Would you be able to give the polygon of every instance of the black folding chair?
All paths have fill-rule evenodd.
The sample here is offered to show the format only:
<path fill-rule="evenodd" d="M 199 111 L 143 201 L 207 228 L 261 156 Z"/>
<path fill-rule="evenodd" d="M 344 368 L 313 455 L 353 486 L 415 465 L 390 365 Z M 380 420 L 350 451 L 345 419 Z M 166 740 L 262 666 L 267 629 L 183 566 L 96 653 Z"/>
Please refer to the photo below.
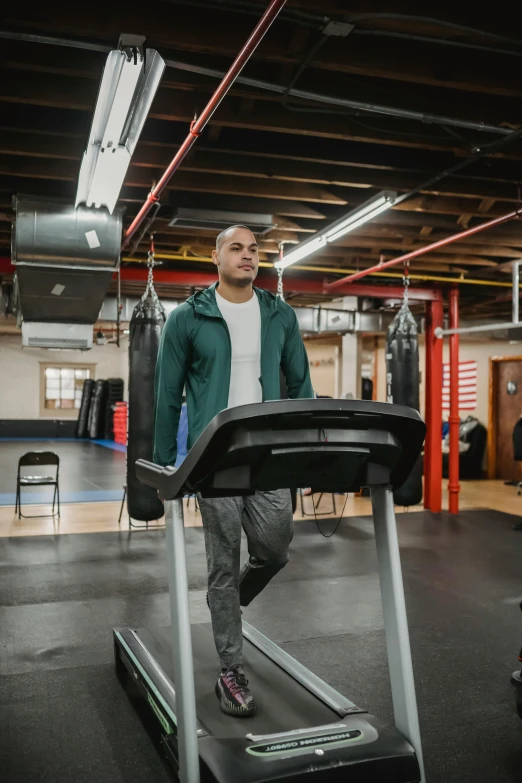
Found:
<path fill-rule="evenodd" d="M 18 518 L 40 518 L 50 516 L 56 516 L 55 511 L 55 505 L 57 502 L 57 516 L 60 517 L 59 474 L 59 456 L 52 452 L 35 451 L 28 452 L 21 457 L 18 464 L 16 499 L 15 512 L 18 511 Z M 23 515 L 21 511 L 21 488 L 32 486 L 54 486 L 54 490 L 52 508 L 52 514 L 36 515 Z M 33 467 L 37 466 L 56 466 L 56 476 L 36 475 L 38 476 L 21 475 L 21 468 L 26 467 Z"/>

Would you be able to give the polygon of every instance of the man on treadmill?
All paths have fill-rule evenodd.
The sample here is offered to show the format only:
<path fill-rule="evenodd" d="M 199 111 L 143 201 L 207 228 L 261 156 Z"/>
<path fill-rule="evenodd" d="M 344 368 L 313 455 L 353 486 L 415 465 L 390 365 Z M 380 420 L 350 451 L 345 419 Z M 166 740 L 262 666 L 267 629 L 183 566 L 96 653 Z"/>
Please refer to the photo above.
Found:
<path fill-rule="evenodd" d="M 176 458 L 176 442 L 183 390 L 186 390 L 189 429 L 187 448 L 191 447 L 206 426 L 219 411 L 236 406 L 281 398 L 280 367 L 285 375 L 289 398 L 310 398 L 314 396 L 310 380 L 308 360 L 294 311 L 279 298 L 253 286 L 258 270 L 258 246 L 254 235 L 246 226 L 234 225 L 219 234 L 212 255 L 220 280 L 208 289 L 198 292 L 170 314 L 162 335 L 156 370 L 155 433 L 154 461 L 162 466 L 174 465 Z M 198 497 L 204 531 L 208 571 L 208 594 L 215 644 L 222 665 L 215 689 L 223 712 L 240 717 L 254 715 L 256 708 L 243 668 L 241 606 L 247 606 L 288 561 L 288 550 L 293 534 L 292 500 L 289 490 L 277 490 L 244 497 L 208 498 Z M 249 557 L 240 568 L 241 528 L 247 536 Z"/>

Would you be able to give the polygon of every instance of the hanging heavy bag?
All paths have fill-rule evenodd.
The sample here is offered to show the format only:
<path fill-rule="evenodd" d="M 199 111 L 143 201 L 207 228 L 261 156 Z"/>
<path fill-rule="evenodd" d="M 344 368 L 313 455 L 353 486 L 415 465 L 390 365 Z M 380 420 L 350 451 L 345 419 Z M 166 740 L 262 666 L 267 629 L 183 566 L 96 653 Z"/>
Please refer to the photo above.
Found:
<path fill-rule="evenodd" d="M 361 399 L 366 400 L 373 400 L 373 380 L 366 378 L 362 378 L 362 390 Z"/>
<path fill-rule="evenodd" d="M 89 419 L 89 437 L 92 439 L 103 439 L 104 431 L 105 408 L 108 391 L 108 381 L 100 379 L 96 381 L 92 397 Z"/>
<path fill-rule="evenodd" d="M 161 334 L 166 320 L 165 312 L 154 291 L 150 275 L 149 284 L 143 298 L 135 308 L 130 322 L 129 353 L 129 397 L 128 420 L 127 473 L 127 503 L 128 513 L 131 518 L 140 521 L 147 522 L 162 518 L 164 509 L 155 489 L 140 482 L 136 476 L 135 469 L 136 460 L 141 459 L 152 461 L 154 432 L 154 379 Z"/>
<path fill-rule="evenodd" d="M 408 406 L 418 411 L 420 406 L 419 384 L 420 386 L 417 324 L 409 308 L 406 300 L 402 306 L 388 329 L 386 343 L 387 397 L 387 402 Z M 420 503 L 422 499 L 422 459 L 420 455 L 409 476 L 401 487 L 394 492 L 394 501 L 397 505 L 410 506 Z"/>
<path fill-rule="evenodd" d="M 94 380 L 88 378 L 84 383 L 82 393 L 82 397 L 79 412 L 76 430 L 76 438 L 86 438 L 88 434 L 89 415 L 90 411 L 92 395 L 94 387 Z"/>

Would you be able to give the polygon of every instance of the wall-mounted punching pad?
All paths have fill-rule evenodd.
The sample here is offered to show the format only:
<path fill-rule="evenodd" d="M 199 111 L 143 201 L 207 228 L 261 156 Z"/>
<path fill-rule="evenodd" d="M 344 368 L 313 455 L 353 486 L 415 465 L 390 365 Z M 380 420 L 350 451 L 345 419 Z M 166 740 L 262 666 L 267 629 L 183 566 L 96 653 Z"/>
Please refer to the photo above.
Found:
<path fill-rule="evenodd" d="M 133 519 L 146 522 L 163 517 L 164 509 L 155 489 L 140 482 L 135 475 L 135 465 L 137 458 L 152 461 L 154 430 L 154 377 L 161 335 L 165 322 L 165 314 L 160 304 L 150 296 L 138 304 L 134 310 L 130 323 L 129 350 L 129 398 L 128 421 L 127 474 L 127 505 L 129 516 Z"/>
<path fill-rule="evenodd" d="M 388 403 L 401 404 L 419 410 L 420 406 L 419 386 L 420 384 L 419 367 L 418 336 L 416 321 L 405 302 L 388 328 L 386 343 L 387 397 Z M 397 505 L 410 506 L 418 504 L 422 501 L 422 475 L 423 469 L 422 456 L 419 456 L 409 476 L 401 487 L 394 492 L 394 501 Z"/>

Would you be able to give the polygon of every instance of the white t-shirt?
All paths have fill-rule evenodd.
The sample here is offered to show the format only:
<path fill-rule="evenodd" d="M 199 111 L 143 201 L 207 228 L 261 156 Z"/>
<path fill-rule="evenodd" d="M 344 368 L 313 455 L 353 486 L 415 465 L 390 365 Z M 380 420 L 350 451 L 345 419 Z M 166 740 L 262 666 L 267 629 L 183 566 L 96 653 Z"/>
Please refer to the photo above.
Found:
<path fill-rule="evenodd" d="M 231 371 L 228 404 L 228 408 L 251 403 L 262 402 L 262 389 L 260 380 L 261 372 L 260 362 L 261 350 L 261 317 L 258 296 L 253 292 L 252 298 L 243 304 L 232 303 L 222 297 L 216 289 L 216 301 L 219 309 L 228 326 L 231 342 Z"/>

